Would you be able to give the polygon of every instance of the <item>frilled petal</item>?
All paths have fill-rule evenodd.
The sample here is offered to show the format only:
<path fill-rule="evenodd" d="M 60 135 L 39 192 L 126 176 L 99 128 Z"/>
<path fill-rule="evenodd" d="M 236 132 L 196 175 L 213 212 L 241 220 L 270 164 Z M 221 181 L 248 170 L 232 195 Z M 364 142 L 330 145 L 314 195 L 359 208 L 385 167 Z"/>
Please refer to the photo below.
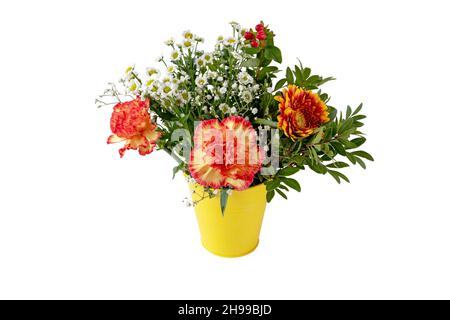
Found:
<path fill-rule="evenodd" d="M 128 139 L 124 138 L 118 136 L 114 134 L 113 134 L 108 137 L 107 142 L 109 144 L 115 143 L 122 142 Z"/>
<path fill-rule="evenodd" d="M 275 100 L 279 102 L 278 126 L 285 134 L 287 136 L 294 140 L 299 138 L 308 136 L 313 133 L 316 128 L 329 121 L 327 107 L 317 94 L 310 91 L 304 90 L 294 85 L 289 85 L 287 88 L 283 89 L 282 96 L 276 96 Z"/>
<path fill-rule="evenodd" d="M 214 188 L 231 187 L 237 190 L 243 190 L 249 187 L 253 181 L 255 174 L 260 170 L 264 156 L 257 145 L 256 132 L 253 128 L 250 122 L 240 117 L 230 117 L 225 119 L 221 122 L 215 119 L 203 121 L 196 129 L 194 136 L 194 147 L 191 153 L 191 157 L 189 165 L 189 169 L 193 178 L 200 184 Z"/>
<path fill-rule="evenodd" d="M 148 111 L 149 104 L 149 100 L 142 101 L 139 97 L 137 99 L 115 105 L 110 121 L 111 131 L 114 133 L 108 138 L 107 143 L 125 142 L 125 144 L 119 151 L 121 158 L 125 153 L 125 151 L 130 149 L 137 150 L 140 155 L 146 155 L 150 153 L 154 150 L 157 141 L 161 135 L 161 133 L 157 131 L 157 126 L 151 122 L 150 115 Z"/>
<path fill-rule="evenodd" d="M 191 153 L 189 165 L 189 170 L 193 178 L 200 184 L 207 187 L 217 188 L 221 188 L 224 184 L 225 178 L 218 169 L 211 165 L 214 160 L 206 154 L 203 150 L 199 148 L 195 148 Z"/>

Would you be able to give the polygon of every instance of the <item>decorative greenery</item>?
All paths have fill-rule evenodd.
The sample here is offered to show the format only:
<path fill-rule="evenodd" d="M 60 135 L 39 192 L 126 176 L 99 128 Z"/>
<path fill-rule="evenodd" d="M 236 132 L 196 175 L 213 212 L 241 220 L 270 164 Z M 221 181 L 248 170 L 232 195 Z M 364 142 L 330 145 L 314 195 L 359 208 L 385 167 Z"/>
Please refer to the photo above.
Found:
<path fill-rule="evenodd" d="M 373 161 L 372 155 L 360 149 L 366 141 L 361 129 L 365 115 L 361 114 L 362 104 L 354 108 L 348 107 L 344 113 L 330 105 L 330 96 L 322 90 L 321 86 L 335 78 L 315 75 L 299 61 L 297 65 L 287 68 L 280 79 L 282 52 L 275 44 L 273 31 L 261 21 L 254 29 L 243 29 L 238 23 L 231 23 L 233 34 L 227 38 L 219 36 L 213 51 L 207 52 L 200 49 L 203 39 L 186 30 L 180 42 L 170 39 L 166 43 L 171 52 L 169 59 L 162 57 L 157 59 L 167 72 L 163 75 L 154 67 L 147 68 L 142 77 L 133 65 L 126 69 L 125 75 L 119 82 L 119 86 L 112 84 L 96 101 L 99 106 L 115 104 L 115 120 L 119 125 L 112 127 L 114 133 L 107 142 L 125 141 L 126 145 L 121 150 L 121 156 L 127 149 L 135 149 L 144 155 L 154 150 L 152 144 L 171 155 L 178 162 L 173 171 L 173 176 L 179 172 L 194 177 L 197 182 L 204 185 L 210 197 L 214 196 L 213 190 L 219 188 L 222 212 L 225 207 L 231 189 L 241 190 L 247 187 L 264 183 L 267 189 L 267 202 L 271 201 L 276 194 L 286 199 L 290 188 L 300 193 L 301 187 L 294 175 L 300 171 L 308 168 L 320 174 L 328 174 L 339 183 L 350 180 L 340 171 L 352 164 L 366 168 L 366 161 Z M 235 166 L 228 177 L 225 168 L 213 177 L 223 182 L 217 187 L 208 175 L 203 179 L 197 171 L 205 169 L 184 154 L 179 141 L 173 137 L 179 129 L 188 133 L 189 139 L 185 139 L 183 147 L 193 151 L 196 143 L 195 138 L 196 122 L 217 119 L 216 127 L 223 120 L 229 119 L 235 124 L 244 122 L 253 128 L 246 131 L 250 136 L 253 129 L 280 129 L 279 140 L 279 167 L 272 167 L 272 163 L 265 161 L 262 165 L 270 174 L 259 172 L 249 181 L 242 181 L 250 175 L 238 171 Z M 130 118 L 128 110 L 138 110 L 138 105 L 125 105 L 131 98 L 149 102 L 148 114 L 150 123 L 145 127 L 147 131 L 136 131 L 138 127 L 133 125 L 134 118 Z M 274 149 L 274 137 L 268 136 L 267 145 L 259 147 L 264 149 L 267 160 Z M 133 129 L 122 130 L 125 124 L 131 125 Z"/>

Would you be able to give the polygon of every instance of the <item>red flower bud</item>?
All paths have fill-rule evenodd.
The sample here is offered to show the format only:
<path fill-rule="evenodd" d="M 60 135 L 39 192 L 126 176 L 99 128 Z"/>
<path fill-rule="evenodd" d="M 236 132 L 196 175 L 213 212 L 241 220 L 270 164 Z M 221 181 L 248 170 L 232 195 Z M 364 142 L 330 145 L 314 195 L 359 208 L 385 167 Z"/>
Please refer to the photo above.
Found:
<path fill-rule="evenodd" d="M 264 25 L 260 23 L 261 24 L 256 25 L 255 29 L 259 32 L 260 31 L 264 31 Z"/>
<path fill-rule="evenodd" d="M 253 48 L 257 48 L 259 46 L 259 42 L 257 40 L 253 40 L 251 43 L 251 45 Z"/>
<path fill-rule="evenodd" d="M 261 40 L 265 40 L 266 38 L 267 37 L 265 32 L 263 31 L 259 31 L 257 34 L 257 39 Z"/>
<path fill-rule="evenodd" d="M 253 40 L 254 38 L 254 34 L 251 32 L 245 32 L 244 37 L 246 40 Z"/>

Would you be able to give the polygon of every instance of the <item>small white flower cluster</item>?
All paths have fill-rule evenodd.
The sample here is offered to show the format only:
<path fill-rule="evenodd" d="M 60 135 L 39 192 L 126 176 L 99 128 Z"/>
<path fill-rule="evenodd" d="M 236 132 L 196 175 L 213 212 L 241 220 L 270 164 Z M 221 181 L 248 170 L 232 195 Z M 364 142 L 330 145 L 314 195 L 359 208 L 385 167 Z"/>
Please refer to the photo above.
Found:
<path fill-rule="evenodd" d="M 141 87 L 141 82 L 139 78 L 138 73 L 135 69 L 135 65 L 130 65 L 125 71 L 125 76 L 118 81 L 123 84 L 124 87 L 127 94 L 132 94 L 137 95 L 140 93 Z"/>
<path fill-rule="evenodd" d="M 259 99 L 268 89 L 256 83 L 253 72 L 242 66 L 242 62 L 251 57 L 243 50 L 245 46 L 243 30 L 239 24 L 232 22 L 233 36 L 226 38 L 219 36 L 213 52 L 202 52 L 197 45 L 204 41 L 189 30 L 183 32 L 181 41 L 177 43 L 175 39 L 171 38 L 164 43 L 172 49 L 170 56 L 170 62 L 166 62 L 162 56 L 156 60 L 164 64 L 166 71 L 163 76 L 158 69 L 152 67 L 146 69 L 145 77 L 141 81 L 133 66 L 127 69 L 123 83 L 130 94 L 139 95 L 150 98 L 169 110 L 178 110 L 177 115 L 188 113 L 186 109 L 180 110 L 185 106 L 197 110 L 199 120 L 213 117 L 222 118 L 232 115 L 239 115 L 248 118 L 264 117 L 263 110 L 259 109 Z"/>

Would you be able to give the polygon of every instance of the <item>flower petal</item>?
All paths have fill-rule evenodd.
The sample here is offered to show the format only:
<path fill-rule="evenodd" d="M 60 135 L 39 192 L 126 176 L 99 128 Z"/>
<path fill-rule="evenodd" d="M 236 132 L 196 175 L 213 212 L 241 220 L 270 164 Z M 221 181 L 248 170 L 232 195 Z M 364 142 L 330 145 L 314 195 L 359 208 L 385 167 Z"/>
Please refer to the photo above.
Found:
<path fill-rule="evenodd" d="M 124 138 L 118 136 L 114 134 L 113 134 L 108 137 L 107 142 L 109 144 L 121 142 L 126 140 L 128 139 Z"/>
<path fill-rule="evenodd" d="M 200 184 L 204 186 L 215 188 L 221 188 L 224 184 L 225 178 L 218 169 L 214 168 L 211 164 L 212 159 L 208 158 L 207 154 L 203 152 L 200 148 L 195 148 L 191 153 L 189 165 L 189 170 L 193 178 Z"/>

